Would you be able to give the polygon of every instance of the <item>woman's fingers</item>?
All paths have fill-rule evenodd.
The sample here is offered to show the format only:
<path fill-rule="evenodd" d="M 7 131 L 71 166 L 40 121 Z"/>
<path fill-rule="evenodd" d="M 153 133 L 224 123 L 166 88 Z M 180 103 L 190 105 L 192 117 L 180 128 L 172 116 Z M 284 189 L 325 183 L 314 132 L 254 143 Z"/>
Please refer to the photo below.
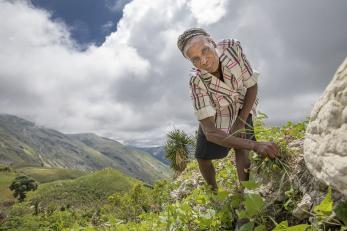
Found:
<path fill-rule="evenodd" d="M 271 143 L 270 147 L 272 150 L 274 155 L 278 155 L 278 148 L 276 144 L 275 143 Z"/>

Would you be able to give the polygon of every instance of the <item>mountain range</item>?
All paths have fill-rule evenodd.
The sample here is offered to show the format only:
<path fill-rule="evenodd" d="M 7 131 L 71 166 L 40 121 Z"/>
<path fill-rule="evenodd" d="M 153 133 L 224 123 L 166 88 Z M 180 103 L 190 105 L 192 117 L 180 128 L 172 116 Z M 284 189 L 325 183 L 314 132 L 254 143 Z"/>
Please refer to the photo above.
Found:
<path fill-rule="evenodd" d="M 117 141 L 91 133 L 73 134 L 66 134 L 52 129 L 37 125 L 32 122 L 16 116 L 7 114 L 0 114 L 0 163 L 6 164 L 15 167 L 33 166 L 78 169 L 87 171 L 91 171 L 109 167 L 115 168 L 128 175 L 144 181 L 148 183 L 152 183 L 156 180 L 171 176 L 172 172 L 168 166 L 153 156 L 144 149 L 124 145 Z"/>
<path fill-rule="evenodd" d="M 165 154 L 165 147 L 163 146 L 145 147 L 140 147 L 132 146 L 128 145 L 129 148 L 137 149 L 136 150 L 145 152 L 149 153 L 155 158 L 163 163 L 167 165 L 171 164 L 170 163 L 168 159 L 166 159 Z"/>

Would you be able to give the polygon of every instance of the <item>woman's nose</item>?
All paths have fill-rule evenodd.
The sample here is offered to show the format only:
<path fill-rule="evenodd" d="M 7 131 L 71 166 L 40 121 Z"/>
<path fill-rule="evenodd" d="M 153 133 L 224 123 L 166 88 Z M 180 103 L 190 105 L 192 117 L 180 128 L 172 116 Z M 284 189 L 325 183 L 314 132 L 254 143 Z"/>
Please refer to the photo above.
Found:
<path fill-rule="evenodd" d="M 206 64 L 207 60 L 208 59 L 204 56 L 202 56 L 201 62 L 204 66 Z"/>

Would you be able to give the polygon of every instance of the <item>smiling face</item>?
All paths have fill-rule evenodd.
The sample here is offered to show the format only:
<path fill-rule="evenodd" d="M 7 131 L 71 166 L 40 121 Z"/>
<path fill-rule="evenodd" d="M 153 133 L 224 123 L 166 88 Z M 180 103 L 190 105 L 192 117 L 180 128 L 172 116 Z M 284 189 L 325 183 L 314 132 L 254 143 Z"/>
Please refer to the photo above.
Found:
<path fill-rule="evenodd" d="M 199 35 L 199 36 L 194 37 L 190 40 L 188 42 L 184 48 L 184 53 L 186 58 L 189 59 L 196 68 L 204 70 L 210 73 L 213 73 L 217 71 L 219 66 L 219 57 L 214 46 L 213 41 L 212 39 L 203 35 Z"/>

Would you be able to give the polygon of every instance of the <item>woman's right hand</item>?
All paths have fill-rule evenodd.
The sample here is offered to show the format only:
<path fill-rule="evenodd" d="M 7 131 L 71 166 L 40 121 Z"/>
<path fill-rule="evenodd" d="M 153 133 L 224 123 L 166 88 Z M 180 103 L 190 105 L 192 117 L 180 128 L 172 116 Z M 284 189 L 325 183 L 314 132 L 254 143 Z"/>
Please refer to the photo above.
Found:
<path fill-rule="evenodd" d="M 267 157 L 268 157 L 272 159 L 276 157 L 278 155 L 279 151 L 279 150 L 276 144 L 272 142 L 256 142 L 254 145 L 253 151 L 254 151 L 264 158 Z"/>

